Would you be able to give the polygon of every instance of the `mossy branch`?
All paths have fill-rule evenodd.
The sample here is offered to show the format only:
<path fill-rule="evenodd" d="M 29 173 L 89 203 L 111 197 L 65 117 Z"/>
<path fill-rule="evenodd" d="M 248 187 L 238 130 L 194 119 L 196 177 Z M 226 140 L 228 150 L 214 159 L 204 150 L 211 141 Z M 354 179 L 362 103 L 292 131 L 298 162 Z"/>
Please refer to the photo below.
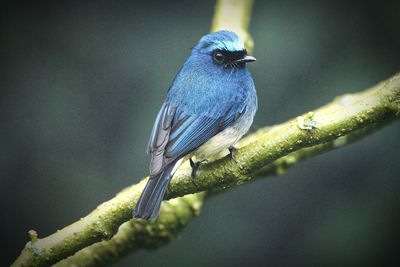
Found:
<path fill-rule="evenodd" d="M 398 118 L 400 114 L 400 74 L 366 91 L 337 98 L 331 103 L 297 118 L 276 126 L 262 129 L 242 140 L 234 159 L 228 156 L 213 161 L 201 167 L 197 173 L 196 186 L 191 181 L 189 164 L 180 167 L 169 187 L 166 199 L 181 197 L 170 201 L 164 201 L 159 218 L 154 222 L 145 222 L 138 220 L 131 220 L 131 212 L 146 182 L 146 179 L 124 190 L 112 199 L 100 205 L 84 218 L 45 238 L 38 238 L 36 232 L 30 231 L 31 239 L 12 266 L 46 266 L 57 263 L 66 266 L 74 263 L 80 266 L 90 266 L 111 262 L 131 251 L 140 248 L 150 248 L 159 246 L 169 240 L 189 222 L 199 211 L 205 194 L 197 192 L 221 190 L 244 183 L 262 174 L 279 174 L 298 161 L 343 145 L 360 138 Z M 252 1 L 219 0 L 217 4 L 212 30 L 223 29 L 230 29 L 242 34 L 247 32 L 248 23 Z M 236 11 L 236 15 L 242 22 L 229 27 L 234 22 L 223 18 L 229 8 Z M 246 45 L 252 44 L 251 39 L 247 38 Z"/>
<path fill-rule="evenodd" d="M 165 244 L 186 227 L 186 226 L 194 216 L 199 214 L 202 203 L 206 196 L 205 191 L 201 193 L 191 194 L 173 199 L 164 202 L 158 220 L 147 224 L 142 221 L 132 220 L 122 224 L 116 235 L 109 240 L 102 241 L 94 244 L 81 250 L 72 256 L 54 265 L 55 267 L 72 266 L 103 266 L 117 261 L 124 256 L 134 252 L 140 248 L 147 249 L 154 249 Z M 254 172 L 253 178 L 264 177 L 267 175 L 281 175 L 285 173 L 289 167 L 301 161 L 326 152 L 342 147 L 360 139 L 378 130 L 387 124 L 372 124 L 370 125 L 340 137 L 332 141 L 300 149 L 278 159 Z M 259 135 L 265 134 L 271 130 L 271 128 L 266 127 L 245 138 L 241 141 L 242 145 L 250 142 Z M 224 191 L 222 188 L 212 190 L 213 193 L 219 193 Z M 179 206 L 180 213 L 176 210 Z"/>
<path fill-rule="evenodd" d="M 122 224 L 119 228 L 118 232 L 109 240 L 105 240 L 94 244 L 79 251 L 72 256 L 55 264 L 54 267 L 85 266 L 104 266 L 117 261 L 124 256 L 139 249 L 155 249 L 167 243 L 177 235 L 190 221 L 194 216 L 198 215 L 204 199 L 205 193 L 197 193 L 163 202 L 160 212 L 159 217 L 155 222 L 147 222 L 140 220 L 131 220 Z"/>

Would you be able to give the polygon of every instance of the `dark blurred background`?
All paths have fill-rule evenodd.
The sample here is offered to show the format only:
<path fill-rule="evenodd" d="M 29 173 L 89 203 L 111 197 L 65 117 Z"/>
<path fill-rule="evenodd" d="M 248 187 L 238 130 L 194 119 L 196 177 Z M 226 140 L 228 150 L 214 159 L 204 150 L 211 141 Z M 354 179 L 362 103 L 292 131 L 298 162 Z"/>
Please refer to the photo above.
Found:
<path fill-rule="evenodd" d="M 136 182 L 148 173 L 148 157 L 145 152 L 153 121 L 175 74 L 200 37 L 209 31 L 215 1 L 158 1 L 80 1 L 43 3 L 14 1 L 1 6 L 1 33 L 0 156 L 1 266 L 7 266 L 17 257 L 28 239 L 27 230 L 34 229 L 44 237 L 82 217 L 102 202 L 112 197 L 123 188 Z M 246 265 L 291 266 L 385 266 L 394 255 L 398 236 L 400 193 L 400 142 L 400 123 L 396 122 L 359 142 L 298 164 L 282 177 L 263 179 L 247 184 L 208 200 L 200 216 L 191 223 L 177 240 L 154 252 L 140 251 L 121 260 L 116 266 L 241 266 Z M 328 3 L 321 1 L 276 1 L 256 1 L 251 23 L 251 32 L 254 38 L 257 63 L 250 67 L 258 91 L 259 107 L 253 129 L 282 122 L 331 101 L 335 96 L 364 89 L 389 77 L 400 70 L 399 1 L 384 1 Z"/>

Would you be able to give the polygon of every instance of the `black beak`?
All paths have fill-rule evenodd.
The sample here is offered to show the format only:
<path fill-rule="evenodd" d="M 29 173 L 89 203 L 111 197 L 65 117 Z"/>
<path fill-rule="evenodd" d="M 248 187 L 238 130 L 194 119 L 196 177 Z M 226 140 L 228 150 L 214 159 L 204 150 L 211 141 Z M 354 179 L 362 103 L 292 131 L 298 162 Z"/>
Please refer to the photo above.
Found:
<path fill-rule="evenodd" d="M 253 57 L 248 55 L 246 55 L 242 58 L 235 61 L 238 63 L 247 63 L 256 61 L 256 58 Z"/>

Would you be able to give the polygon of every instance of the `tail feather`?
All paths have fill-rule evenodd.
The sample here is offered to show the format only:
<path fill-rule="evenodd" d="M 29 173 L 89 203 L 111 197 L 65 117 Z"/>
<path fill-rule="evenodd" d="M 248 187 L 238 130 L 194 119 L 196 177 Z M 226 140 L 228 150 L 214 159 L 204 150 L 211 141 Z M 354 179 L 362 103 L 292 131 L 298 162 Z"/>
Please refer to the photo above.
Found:
<path fill-rule="evenodd" d="M 173 173 L 176 163 L 172 163 L 162 172 L 158 175 L 149 179 L 135 207 L 133 213 L 133 218 L 151 219 L 155 219 L 159 212 L 162 200 L 163 200 L 166 189 L 174 173 Z"/>

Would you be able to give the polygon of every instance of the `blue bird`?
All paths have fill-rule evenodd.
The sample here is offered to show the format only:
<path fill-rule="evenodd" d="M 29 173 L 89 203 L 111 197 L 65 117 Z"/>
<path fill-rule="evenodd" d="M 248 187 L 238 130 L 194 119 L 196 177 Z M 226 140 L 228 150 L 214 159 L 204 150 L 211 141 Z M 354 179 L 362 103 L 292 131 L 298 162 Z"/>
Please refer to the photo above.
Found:
<path fill-rule="evenodd" d="M 168 91 L 166 99 L 159 112 L 152 130 L 148 146 L 148 151 L 151 155 L 150 170 L 150 177 L 133 211 L 133 217 L 145 219 L 155 219 L 158 215 L 166 189 L 177 168 L 181 165 L 183 161 L 189 158 L 193 169 L 192 176 L 201 161 L 227 148 L 232 152 L 233 146 L 250 128 L 257 108 L 257 99 L 254 84 L 250 73 L 246 67 L 246 63 L 256 61 L 254 57 L 248 55 L 243 42 L 233 31 L 219 31 L 203 36 L 194 48 L 176 77 Z M 192 162 L 193 157 L 198 163 Z"/>

